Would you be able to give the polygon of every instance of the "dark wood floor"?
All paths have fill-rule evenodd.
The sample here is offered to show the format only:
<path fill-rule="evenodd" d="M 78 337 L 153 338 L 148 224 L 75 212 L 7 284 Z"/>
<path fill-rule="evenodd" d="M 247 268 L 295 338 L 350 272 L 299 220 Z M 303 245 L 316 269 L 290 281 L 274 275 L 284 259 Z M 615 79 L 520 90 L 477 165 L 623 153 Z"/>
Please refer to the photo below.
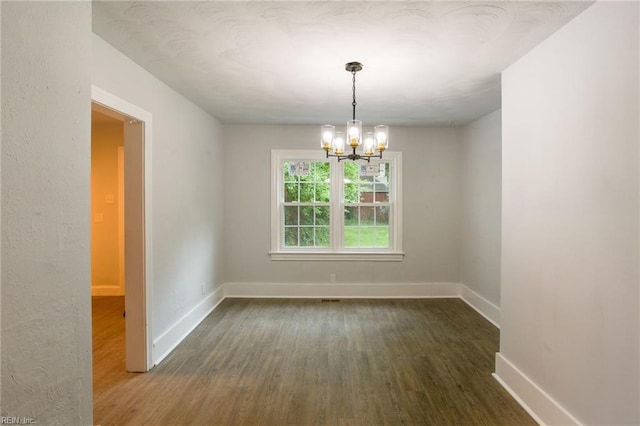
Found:
<path fill-rule="evenodd" d="M 94 298 L 94 423 L 104 425 L 375 425 L 535 425 L 534 421 L 492 377 L 499 336 L 499 331 L 459 299 L 394 300 L 343 300 L 339 302 L 323 302 L 316 300 L 227 299 L 174 351 L 158 366 L 145 375 L 124 373 L 122 298 Z"/>

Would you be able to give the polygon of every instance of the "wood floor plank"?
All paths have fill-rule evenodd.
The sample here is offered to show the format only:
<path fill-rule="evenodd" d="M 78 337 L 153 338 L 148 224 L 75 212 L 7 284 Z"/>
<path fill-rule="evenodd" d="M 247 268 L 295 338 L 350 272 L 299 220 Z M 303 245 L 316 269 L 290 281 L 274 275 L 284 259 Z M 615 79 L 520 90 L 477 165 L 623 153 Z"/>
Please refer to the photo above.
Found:
<path fill-rule="evenodd" d="M 146 374 L 124 373 L 124 326 L 122 298 L 94 298 L 94 423 L 103 425 L 420 425 L 535 425 L 534 421 L 492 377 L 494 357 L 499 345 L 499 331 L 459 299 L 388 300 L 343 300 L 336 302 L 304 299 L 226 299 L 158 366 Z"/>

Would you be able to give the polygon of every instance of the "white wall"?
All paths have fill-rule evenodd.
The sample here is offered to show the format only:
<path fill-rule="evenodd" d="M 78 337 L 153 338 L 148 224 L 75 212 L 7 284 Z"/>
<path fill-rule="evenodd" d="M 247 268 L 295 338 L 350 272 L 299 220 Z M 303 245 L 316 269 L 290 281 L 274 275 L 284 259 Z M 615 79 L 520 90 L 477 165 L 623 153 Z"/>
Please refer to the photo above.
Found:
<path fill-rule="evenodd" d="M 223 169 L 221 125 L 212 117 L 156 78 L 94 34 L 93 39 L 93 69 L 92 84 L 152 114 L 153 129 L 152 154 L 152 234 L 153 280 L 152 333 L 154 341 L 171 331 L 186 314 L 203 302 L 201 286 L 205 282 L 205 294 L 209 294 L 222 283 Z M 183 328 L 178 334 L 183 335 L 190 327 Z"/>
<path fill-rule="evenodd" d="M 338 283 L 459 283 L 459 237 L 460 149 L 458 129 L 391 128 L 391 149 L 403 152 L 403 199 L 404 250 L 406 254 L 403 262 L 316 262 L 271 261 L 268 254 L 270 249 L 270 153 L 272 149 L 318 149 L 319 126 L 275 125 L 224 125 L 225 145 L 225 282 L 266 283 L 328 283 L 330 273 L 336 273 Z"/>
<path fill-rule="evenodd" d="M 585 424 L 640 424 L 639 357 L 639 167 L 638 2 L 598 2 L 503 72 L 502 321 L 500 353 L 497 358 L 497 373 L 545 423 L 554 424 L 576 420 Z M 547 397 L 532 386 L 537 384 Z"/>
<path fill-rule="evenodd" d="M 500 278 L 501 198 L 501 111 L 498 110 L 462 128 L 462 143 L 461 224 L 461 282 L 482 297 L 497 307 L 500 307 Z"/>
<path fill-rule="evenodd" d="M 92 424 L 90 279 L 89 234 L 91 30 L 91 2 L 2 2 L 2 115 L 2 155 L 1 159 L 2 295 L 2 416 L 33 417 L 38 424 Z"/>

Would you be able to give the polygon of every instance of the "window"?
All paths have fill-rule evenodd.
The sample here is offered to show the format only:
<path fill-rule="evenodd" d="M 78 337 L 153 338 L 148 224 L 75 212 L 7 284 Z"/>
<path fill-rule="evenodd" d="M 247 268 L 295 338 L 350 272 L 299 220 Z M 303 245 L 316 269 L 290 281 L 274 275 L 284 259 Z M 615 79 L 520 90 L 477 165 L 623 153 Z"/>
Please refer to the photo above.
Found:
<path fill-rule="evenodd" d="M 304 162 L 288 161 L 283 164 L 284 182 L 284 199 L 281 205 L 283 217 L 283 227 L 284 233 L 283 244 L 284 248 L 301 247 L 329 247 L 330 235 L 329 227 L 330 223 L 330 164 L 326 162 Z M 300 164 L 300 168 L 296 168 Z"/>
<path fill-rule="evenodd" d="M 366 162 L 338 161 L 325 158 L 324 152 L 308 151 L 274 150 L 272 154 L 272 239 L 271 260 L 350 260 L 355 259 L 402 260 L 401 203 L 401 153 L 385 152 L 383 159 Z"/>
<path fill-rule="evenodd" d="M 390 166 L 388 162 L 382 162 L 377 164 L 365 165 L 350 162 L 342 164 L 343 186 L 343 230 L 343 242 L 345 248 L 390 248 L 389 232 L 390 182 L 389 178 Z"/>

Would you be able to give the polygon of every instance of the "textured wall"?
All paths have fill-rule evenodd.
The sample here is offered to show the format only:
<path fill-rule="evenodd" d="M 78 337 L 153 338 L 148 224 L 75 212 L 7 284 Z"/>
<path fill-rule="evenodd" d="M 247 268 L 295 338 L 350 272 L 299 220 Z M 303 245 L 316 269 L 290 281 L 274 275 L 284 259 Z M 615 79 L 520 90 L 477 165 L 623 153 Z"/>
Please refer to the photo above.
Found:
<path fill-rule="evenodd" d="M 501 200 L 501 111 L 498 110 L 476 121 L 462 129 L 462 166 L 461 245 L 461 282 L 496 306 L 500 307 L 500 276 Z"/>
<path fill-rule="evenodd" d="M 201 287 L 203 283 L 206 295 L 222 283 L 222 244 L 223 186 L 222 129 L 217 120 L 157 79 L 97 36 L 93 34 L 93 67 L 92 84 L 152 114 L 153 119 L 152 164 L 146 166 L 152 168 L 152 235 L 153 247 L 148 248 L 153 258 L 153 277 L 152 336 L 154 340 L 196 306 L 203 298 Z"/>
<path fill-rule="evenodd" d="M 224 126 L 225 134 L 225 254 L 226 271 L 225 282 L 316 283 L 329 282 L 329 273 L 336 273 L 338 283 L 459 283 L 459 234 L 460 158 L 459 129 L 391 128 L 391 150 L 403 151 L 403 242 L 406 255 L 403 262 L 383 262 L 271 261 L 268 254 L 270 249 L 270 153 L 272 149 L 318 149 L 319 126 L 275 125 Z"/>
<path fill-rule="evenodd" d="M 583 424 L 640 424 L 638 405 L 640 398 L 639 365 L 639 170 L 639 4 L 634 2 L 598 2 L 503 73 L 502 320 L 500 353 Z"/>
<path fill-rule="evenodd" d="M 2 2 L 2 77 L 2 155 L 1 159 L 2 293 L 2 354 L 1 359 L 2 415 L 32 417 L 40 424 L 92 424 L 89 222 L 90 145 L 91 2 Z"/>

